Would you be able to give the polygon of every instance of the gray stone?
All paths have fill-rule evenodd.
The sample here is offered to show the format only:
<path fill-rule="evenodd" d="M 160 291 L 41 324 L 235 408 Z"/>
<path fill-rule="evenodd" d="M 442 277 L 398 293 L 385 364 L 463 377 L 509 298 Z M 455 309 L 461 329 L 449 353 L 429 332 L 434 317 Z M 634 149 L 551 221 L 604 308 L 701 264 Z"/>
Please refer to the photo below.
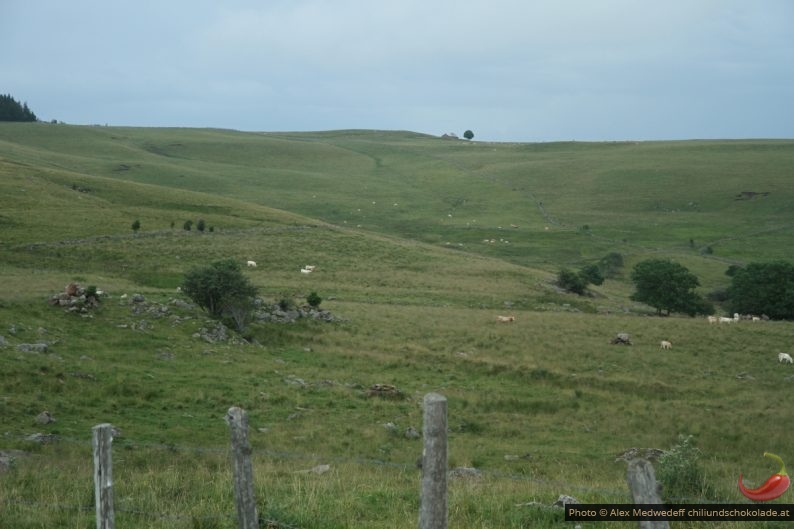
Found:
<path fill-rule="evenodd" d="M 559 496 L 556 502 L 554 502 L 553 506 L 562 507 L 564 508 L 566 504 L 580 504 L 580 501 L 575 498 L 571 496 L 565 495 L 564 494 Z"/>
<path fill-rule="evenodd" d="M 46 353 L 48 349 L 48 344 L 44 343 L 38 343 L 30 344 L 25 343 L 17 345 L 17 350 L 22 352 L 41 353 Z"/>
<path fill-rule="evenodd" d="M 55 422 L 55 419 L 50 412 L 45 410 L 38 415 L 35 419 L 36 423 L 44 425 L 49 424 Z"/>

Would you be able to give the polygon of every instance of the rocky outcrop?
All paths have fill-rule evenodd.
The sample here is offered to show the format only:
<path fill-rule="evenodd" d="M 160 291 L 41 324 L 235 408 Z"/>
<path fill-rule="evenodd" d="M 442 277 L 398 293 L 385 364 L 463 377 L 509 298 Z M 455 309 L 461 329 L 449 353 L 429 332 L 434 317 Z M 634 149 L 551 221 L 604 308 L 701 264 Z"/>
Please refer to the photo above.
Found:
<path fill-rule="evenodd" d="M 96 308 L 101 304 L 99 299 L 101 292 L 93 288 L 89 287 L 90 290 L 84 288 L 76 283 L 69 283 L 65 288 L 63 292 L 51 296 L 48 302 L 50 305 L 64 308 L 66 311 L 86 314 L 92 309 Z"/>

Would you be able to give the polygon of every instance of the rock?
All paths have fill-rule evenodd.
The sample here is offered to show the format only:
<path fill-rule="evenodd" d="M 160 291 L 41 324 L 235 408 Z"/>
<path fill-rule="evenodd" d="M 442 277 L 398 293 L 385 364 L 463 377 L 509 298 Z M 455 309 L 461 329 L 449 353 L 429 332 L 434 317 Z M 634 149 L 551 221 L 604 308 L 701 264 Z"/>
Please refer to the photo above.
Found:
<path fill-rule="evenodd" d="M 610 343 L 613 344 L 632 345 L 629 333 L 618 333 L 614 339 L 612 339 Z"/>
<path fill-rule="evenodd" d="M 18 457 L 26 456 L 28 454 L 26 452 L 18 450 L 2 450 L 0 453 L 0 476 L 11 467 L 14 463 Z"/>
<path fill-rule="evenodd" d="M 482 474 L 481 470 L 471 467 L 458 467 L 453 469 L 448 472 L 448 478 L 479 478 Z"/>
<path fill-rule="evenodd" d="M 68 296 L 72 297 L 78 295 L 79 288 L 77 284 L 75 283 L 69 283 L 65 288 L 64 293 Z"/>
<path fill-rule="evenodd" d="M 30 344 L 25 343 L 17 345 L 17 350 L 22 352 L 41 353 L 46 353 L 48 349 L 48 344 L 44 343 L 40 343 Z"/>
<path fill-rule="evenodd" d="M 409 426 L 405 431 L 404 435 L 406 439 L 417 439 L 421 437 L 421 434 L 414 428 Z"/>
<path fill-rule="evenodd" d="M 296 471 L 298 473 L 306 473 L 323 474 L 327 472 L 331 469 L 330 465 L 326 464 L 321 464 L 311 468 L 311 469 Z"/>
<path fill-rule="evenodd" d="M 42 444 L 58 441 L 60 439 L 57 435 L 49 434 L 36 433 L 25 437 L 26 441 L 34 442 Z"/>
<path fill-rule="evenodd" d="M 191 310 L 195 309 L 196 306 L 183 300 L 179 299 L 172 299 L 170 303 L 172 305 L 178 308 L 187 310 Z"/>
<path fill-rule="evenodd" d="M 557 500 L 557 501 L 552 504 L 552 506 L 559 507 L 564 507 L 568 504 L 580 504 L 580 502 L 575 498 L 571 496 L 565 495 L 560 495 Z"/>
<path fill-rule="evenodd" d="M 396 434 L 398 431 L 398 427 L 392 422 L 388 422 L 383 425 L 385 429 L 391 433 L 392 433 Z"/>
<path fill-rule="evenodd" d="M 7 342 L 4 336 L 0 335 L 0 348 L 2 348 L 6 347 L 7 343 Z"/>
<path fill-rule="evenodd" d="M 136 293 L 131 297 L 131 301 L 134 303 L 141 303 L 145 302 L 145 298 L 142 294 Z"/>
<path fill-rule="evenodd" d="M 383 384 L 373 384 L 367 392 L 367 397 L 379 397 L 391 399 L 400 399 L 404 398 L 403 393 L 393 385 Z"/>
<path fill-rule="evenodd" d="M 36 423 L 43 425 L 49 424 L 55 422 L 55 418 L 53 417 L 51 413 L 45 410 L 38 415 L 35 419 Z"/>

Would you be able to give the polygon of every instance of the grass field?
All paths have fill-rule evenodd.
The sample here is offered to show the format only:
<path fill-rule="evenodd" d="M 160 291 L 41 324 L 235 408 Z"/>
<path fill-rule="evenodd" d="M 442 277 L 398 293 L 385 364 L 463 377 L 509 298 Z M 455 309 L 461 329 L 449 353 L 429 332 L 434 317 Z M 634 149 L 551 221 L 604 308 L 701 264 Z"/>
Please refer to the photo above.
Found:
<path fill-rule="evenodd" d="M 560 511 L 547 507 L 563 493 L 587 502 L 629 502 L 624 463 L 615 456 L 633 447 L 672 448 L 682 434 L 694 436 L 710 497 L 685 497 L 687 501 L 743 502 L 735 484 L 740 471 L 748 484 L 759 484 L 772 473 L 764 450 L 791 460 L 794 426 L 787 404 L 794 370 L 775 361 L 778 351 L 790 352 L 794 328 L 789 321 L 710 326 L 702 319 L 653 317 L 651 308 L 631 302 L 630 266 L 648 257 L 670 257 L 699 275 L 702 294 L 729 285 L 728 265 L 792 257 L 794 141 L 498 144 L 446 140 L 405 132 L 244 133 L 220 130 L 115 128 L 36 124 L 0 124 L 0 329 L 6 345 L 0 348 L 0 449 L 25 451 L 0 478 L 0 528 L 93 527 L 90 427 L 108 421 L 123 432 L 113 443 L 118 527 L 235 527 L 224 415 L 230 406 L 242 406 L 250 413 L 259 510 L 279 527 L 416 527 L 422 441 L 404 437 L 408 426 L 421 431 L 422 396 L 434 390 L 449 398 L 450 467 L 477 467 L 483 476 L 450 481 L 450 527 L 568 527 Z M 195 335 L 213 324 L 197 309 L 173 303 L 184 274 L 189 268 L 225 257 L 258 262 L 246 272 L 266 300 L 301 300 L 316 290 L 339 323 L 253 324 L 250 343 L 208 342 Z M 593 263 L 611 251 L 625 256 L 625 270 L 584 298 L 560 292 L 552 285 L 558 269 Z M 72 280 L 108 293 L 91 317 L 67 313 L 46 301 Z M 404 395 L 394 400 L 366 397 L 368 387 L 393 383 Z M 61 441 L 42 445 L 25 439 L 34 432 L 58 435 Z M 617 332 L 631 332 L 634 346 L 610 345 Z M 47 353 L 22 352 L 18 344 L 47 342 Z M 181 229 L 186 219 L 213 227 L 203 233 Z M 57 422 L 39 426 L 33 419 L 47 409 Z M 784 527 L 768 524 L 727 523 L 719 527 Z M 498 314 L 515 314 L 515 324 L 496 324 Z M 326 474 L 303 472 L 319 464 L 332 465 Z M 307 277 L 297 271 L 308 263 L 319 268 Z M 128 301 L 133 292 L 145 295 L 144 305 Z M 670 352 L 658 349 L 663 338 L 675 344 Z"/>

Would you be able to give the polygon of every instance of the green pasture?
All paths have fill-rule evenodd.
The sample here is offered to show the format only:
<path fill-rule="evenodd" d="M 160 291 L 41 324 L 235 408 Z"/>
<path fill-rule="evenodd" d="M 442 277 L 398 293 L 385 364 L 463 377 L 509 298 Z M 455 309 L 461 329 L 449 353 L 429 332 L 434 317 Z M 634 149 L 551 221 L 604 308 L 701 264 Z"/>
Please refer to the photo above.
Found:
<path fill-rule="evenodd" d="M 629 503 L 625 463 L 615 458 L 630 448 L 672 448 L 682 435 L 693 435 L 710 496 L 683 498 L 692 502 L 746 502 L 735 486 L 740 472 L 753 487 L 775 472 L 760 455 L 767 450 L 792 461 L 791 366 L 777 363 L 777 352 L 791 352 L 792 323 L 769 321 L 710 326 L 704 318 L 653 317 L 654 310 L 631 301 L 630 267 L 647 257 L 670 257 L 700 276 L 702 294 L 728 285 L 728 265 L 792 257 L 791 173 L 794 143 L 786 141 L 506 144 L 453 141 L 405 132 L 244 133 L 219 130 L 83 127 L 43 124 L 0 124 L 0 333 L 6 346 L 0 346 L 0 449 L 25 451 L 0 478 L 0 528 L 93 527 L 91 426 L 108 421 L 122 430 L 113 445 L 118 527 L 235 528 L 225 413 L 233 405 L 249 411 L 259 511 L 277 527 L 416 527 L 422 441 L 404 436 L 408 427 L 421 431 L 422 397 L 433 390 L 449 398 L 449 466 L 479 468 L 483 475 L 450 480 L 450 527 L 568 527 L 560 511 L 548 507 L 563 493 L 585 502 Z M 185 306 L 177 288 L 189 268 L 227 257 L 258 262 L 244 271 L 267 302 L 302 301 L 316 291 L 339 322 L 251 323 L 246 342 L 207 342 L 196 335 L 216 325 L 197 309 Z M 559 269 L 595 262 L 612 251 L 624 255 L 625 269 L 584 298 L 561 292 L 552 284 Z M 100 307 L 88 315 L 70 314 L 46 302 L 72 280 L 106 291 Z M 402 393 L 396 400 L 366 395 L 372 384 L 392 384 Z M 35 432 L 58 435 L 59 441 L 43 445 L 25 439 Z M 619 331 L 632 334 L 631 347 L 609 343 Z M 18 345 L 45 342 L 46 353 L 24 352 Z M 43 426 L 33 420 L 46 409 L 57 421 Z M 720 527 L 778 527 L 782 525 L 734 523 Z M 496 315 L 515 315 L 513 324 L 497 324 Z M 199 218 L 214 230 L 199 233 L 194 226 Z M 318 464 L 331 465 L 324 475 L 309 471 Z M 307 276 L 298 271 L 309 263 L 318 269 Z M 135 292 L 146 296 L 144 305 L 130 301 Z M 673 349 L 661 351 L 659 341 L 671 340 Z"/>

